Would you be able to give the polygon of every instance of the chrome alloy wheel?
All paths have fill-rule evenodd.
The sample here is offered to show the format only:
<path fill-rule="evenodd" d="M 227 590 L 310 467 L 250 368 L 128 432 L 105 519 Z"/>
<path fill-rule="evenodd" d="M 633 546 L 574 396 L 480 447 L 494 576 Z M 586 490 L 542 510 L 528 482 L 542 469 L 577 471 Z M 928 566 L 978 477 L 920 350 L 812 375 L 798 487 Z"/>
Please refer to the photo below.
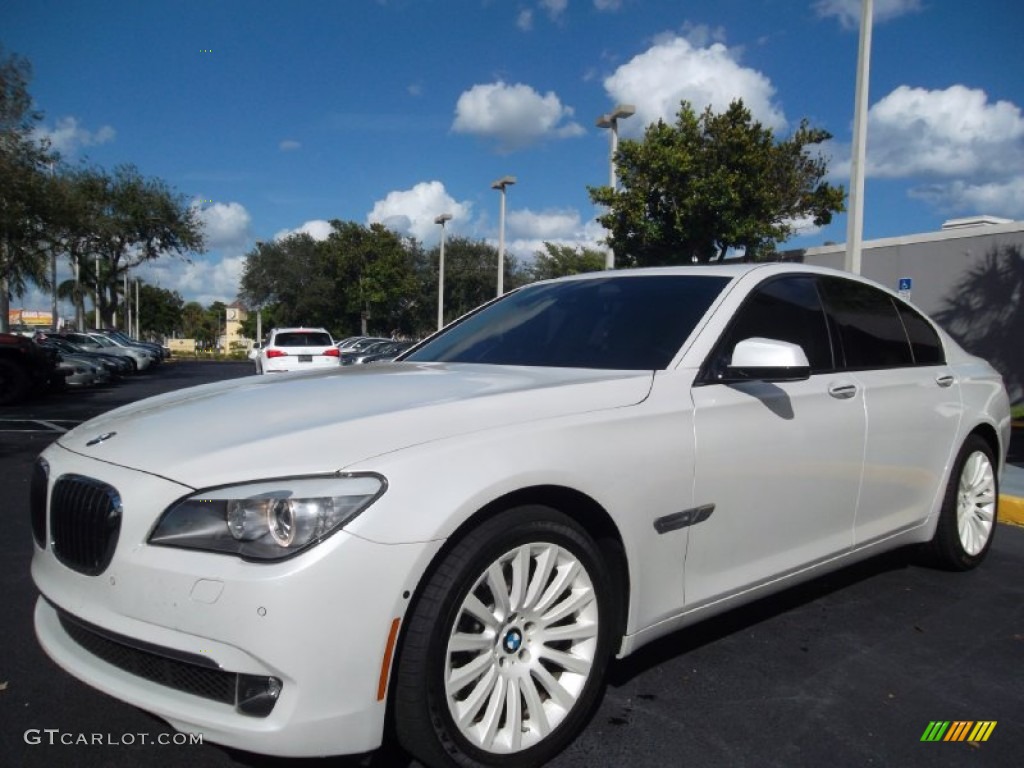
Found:
<path fill-rule="evenodd" d="M 981 552 L 984 548 L 991 535 L 995 517 L 996 501 L 996 485 L 994 469 L 988 456 L 980 451 L 973 451 L 963 465 L 959 481 L 956 512 L 958 533 L 961 545 L 966 553 L 973 556 Z"/>
<path fill-rule="evenodd" d="M 528 543 L 513 549 L 495 560 L 477 579 L 459 607 L 446 648 L 445 689 L 449 711 L 458 730 L 472 745 L 491 753 L 515 753 L 535 745 L 551 733 L 575 706 L 592 671 L 598 642 L 599 613 L 597 595 L 586 568 L 570 551 L 551 543 Z"/>

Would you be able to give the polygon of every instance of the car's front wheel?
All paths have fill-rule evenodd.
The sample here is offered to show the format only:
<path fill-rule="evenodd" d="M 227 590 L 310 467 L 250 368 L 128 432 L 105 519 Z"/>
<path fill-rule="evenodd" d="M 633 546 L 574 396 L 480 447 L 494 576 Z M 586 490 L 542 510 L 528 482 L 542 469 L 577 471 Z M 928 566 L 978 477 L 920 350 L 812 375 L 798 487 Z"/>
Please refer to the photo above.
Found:
<path fill-rule="evenodd" d="M 484 522 L 455 545 L 431 574 L 408 619 L 396 674 L 395 727 L 401 744 L 429 766 L 528 766 L 544 764 L 581 731 L 599 698 L 604 672 L 616 634 L 618 599 L 607 567 L 595 542 L 571 519 L 543 505 L 514 508 Z"/>
<path fill-rule="evenodd" d="M 965 442 L 955 462 L 934 537 L 931 543 L 931 554 L 940 566 L 953 570 L 967 570 L 976 566 L 982 561 L 991 545 L 997 520 L 998 484 L 995 459 L 988 443 L 976 435 L 971 435 Z"/>

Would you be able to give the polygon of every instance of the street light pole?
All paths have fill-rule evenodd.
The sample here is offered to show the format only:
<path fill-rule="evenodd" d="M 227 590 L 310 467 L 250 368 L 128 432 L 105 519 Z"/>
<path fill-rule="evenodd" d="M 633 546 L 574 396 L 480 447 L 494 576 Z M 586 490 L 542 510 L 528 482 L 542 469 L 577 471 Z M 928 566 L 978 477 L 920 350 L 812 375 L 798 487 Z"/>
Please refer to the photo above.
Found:
<path fill-rule="evenodd" d="M 515 184 L 517 180 L 515 176 L 505 176 L 500 179 L 492 183 L 491 188 L 500 190 L 501 195 L 500 204 L 499 231 L 499 255 L 497 285 L 497 297 L 502 296 L 504 292 L 503 285 L 504 259 L 505 214 L 506 206 L 506 187 Z"/>
<path fill-rule="evenodd" d="M 263 337 L 262 334 L 262 307 L 260 304 L 257 308 L 257 313 L 256 336 L 255 343 L 257 344 L 261 343 Z M 257 240 L 255 243 L 257 252 L 261 251 L 265 242 Z"/>
<path fill-rule="evenodd" d="M 844 264 L 846 270 L 854 274 L 860 274 L 863 226 L 863 202 L 865 179 L 868 94 L 873 5 L 872 0 L 862 0 L 861 24 L 859 41 L 854 118 L 854 131 L 851 170 L 851 186 L 847 227 L 847 243 Z"/>
<path fill-rule="evenodd" d="M 441 232 L 439 258 L 439 278 L 438 299 L 437 322 L 438 331 L 442 329 L 444 324 L 443 318 L 444 306 L 444 267 L 446 222 L 452 219 L 452 215 L 447 213 L 436 216 L 434 221 L 441 226 Z"/>
<path fill-rule="evenodd" d="M 99 328 L 101 320 L 100 315 L 100 261 L 99 254 L 96 252 L 94 259 L 95 278 L 94 299 L 95 306 L 94 309 L 94 328 Z"/>
<path fill-rule="evenodd" d="M 621 104 L 616 106 L 612 112 L 599 117 L 596 122 L 597 127 L 610 129 L 609 178 L 609 186 L 614 193 L 617 187 L 617 183 L 615 159 L 618 143 L 618 120 L 626 118 L 635 113 L 635 106 L 630 104 Z M 614 269 L 614 253 L 610 247 L 606 256 L 606 269 Z"/>

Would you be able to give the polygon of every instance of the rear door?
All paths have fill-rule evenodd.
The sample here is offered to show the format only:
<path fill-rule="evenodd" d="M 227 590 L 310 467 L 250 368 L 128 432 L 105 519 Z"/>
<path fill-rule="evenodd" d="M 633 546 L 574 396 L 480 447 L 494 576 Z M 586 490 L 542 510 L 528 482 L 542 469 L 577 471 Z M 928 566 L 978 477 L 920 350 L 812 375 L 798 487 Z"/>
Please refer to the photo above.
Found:
<path fill-rule="evenodd" d="M 828 313 L 840 336 L 842 363 L 864 391 L 867 414 L 867 431 L 863 485 L 856 517 L 855 538 L 857 544 L 873 541 L 925 521 L 943 487 L 945 471 L 952 454 L 962 412 L 960 386 L 951 368 L 946 365 L 942 344 L 932 325 L 912 307 L 872 285 L 839 277 L 824 277 L 820 285 Z"/>

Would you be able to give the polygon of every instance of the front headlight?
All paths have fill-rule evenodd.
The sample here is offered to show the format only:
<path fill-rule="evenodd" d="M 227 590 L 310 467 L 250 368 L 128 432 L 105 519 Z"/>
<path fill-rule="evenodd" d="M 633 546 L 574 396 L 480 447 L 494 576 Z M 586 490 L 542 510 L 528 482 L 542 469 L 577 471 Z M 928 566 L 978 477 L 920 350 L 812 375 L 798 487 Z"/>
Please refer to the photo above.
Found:
<path fill-rule="evenodd" d="M 276 560 L 286 558 L 315 545 L 350 521 L 376 500 L 386 490 L 386 482 L 381 476 L 370 474 L 347 474 L 327 477 L 290 478 L 249 483 L 203 491 L 177 502 L 165 511 L 149 538 L 150 544 L 227 553 L 254 560 Z"/>

